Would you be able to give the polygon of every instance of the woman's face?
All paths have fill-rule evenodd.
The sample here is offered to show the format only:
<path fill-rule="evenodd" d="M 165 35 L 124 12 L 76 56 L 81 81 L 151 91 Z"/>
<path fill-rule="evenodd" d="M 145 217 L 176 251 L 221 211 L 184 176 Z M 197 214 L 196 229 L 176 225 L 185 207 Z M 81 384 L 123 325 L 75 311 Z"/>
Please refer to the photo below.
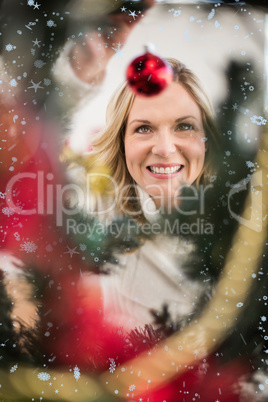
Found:
<path fill-rule="evenodd" d="M 131 176 L 138 185 L 154 198 L 157 206 L 162 205 L 166 200 L 179 194 L 181 185 L 191 185 L 200 174 L 204 165 L 205 151 L 204 131 L 200 108 L 192 97 L 180 83 L 173 82 L 169 87 L 160 94 L 152 98 L 136 97 L 127 120 L 125 135 L 125 154 L 127 167 Z"/>

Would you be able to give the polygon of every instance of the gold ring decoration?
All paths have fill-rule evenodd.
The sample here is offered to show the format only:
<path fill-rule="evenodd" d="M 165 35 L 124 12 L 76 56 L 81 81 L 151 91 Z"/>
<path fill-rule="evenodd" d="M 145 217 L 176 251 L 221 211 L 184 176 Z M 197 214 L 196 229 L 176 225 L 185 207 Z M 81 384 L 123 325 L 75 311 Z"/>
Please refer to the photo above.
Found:
<path fill-rule="evenodd" d="M 36 368 L 32 367 L 15 364 L 8 372 L 0 369 L 0 399 L 6 401 L 27 401 L 34 400 L 39 397 L 38 401 L 68 401 L 72 402 L 79 401 L 95 401 L 99 400 L 104 401 L 105 390 L 103 388 L 93 376 L 90 377 L 79 373 L 78 368 L 71 369 L 68 373 L 66 367 L 61 371 Z"/>

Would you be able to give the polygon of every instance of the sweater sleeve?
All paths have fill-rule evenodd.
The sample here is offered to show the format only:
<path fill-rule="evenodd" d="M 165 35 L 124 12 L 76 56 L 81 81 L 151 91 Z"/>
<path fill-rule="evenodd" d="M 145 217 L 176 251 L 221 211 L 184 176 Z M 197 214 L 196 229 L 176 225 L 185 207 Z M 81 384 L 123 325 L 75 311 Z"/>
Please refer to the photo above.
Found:
<path fill-rule="evenodd" d="M 100 81 L 99 79 L 97 84 L 93 81 L 92 83 L 88 83 L 78 78 L 73 69 L 70 62 L 70 54 L 72 47 L 76 44 L 70 40 L 64 46 L 61 51 L 59 56 L 56 61 L 52 69 L 53 77 L 59 89 L 63 94 L 62 98 L 63 106 L 69 110 L 77 108 L 81 103 L 89 100 L 95 97 L 99 91 L 105 75 L 105 73 Z"/>

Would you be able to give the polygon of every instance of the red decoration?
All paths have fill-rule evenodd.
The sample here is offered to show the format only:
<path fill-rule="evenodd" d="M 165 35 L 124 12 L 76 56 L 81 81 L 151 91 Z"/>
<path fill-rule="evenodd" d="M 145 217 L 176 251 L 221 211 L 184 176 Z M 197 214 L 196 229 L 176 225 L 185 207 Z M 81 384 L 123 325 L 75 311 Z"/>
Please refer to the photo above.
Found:
<path fill-rule="evenodd" d="M 129 86 L 134 93 L 140 95 L 150 97 L 158 94 L 167 87 L 168 84 L 171 83 L 173 76 L 172 68 L 161 58 L 147 51 L 145 54 L 138 57 L 133 60 L 128 67 L 126 72 L 127 80 Z"/>

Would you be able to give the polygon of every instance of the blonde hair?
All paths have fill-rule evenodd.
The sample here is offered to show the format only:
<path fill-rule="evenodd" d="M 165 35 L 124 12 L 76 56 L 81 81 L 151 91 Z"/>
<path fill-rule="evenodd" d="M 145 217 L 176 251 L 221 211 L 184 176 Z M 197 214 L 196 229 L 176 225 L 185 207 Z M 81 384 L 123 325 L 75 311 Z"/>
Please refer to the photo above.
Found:
<path fill-rule="evenodd" d="M 117 206 L 119 211 L 126 210 L 133 213 L 138 209 L 139 201 L 135 182 L 128 171 L 125 158 L 124 149 L 124 138 L 126 125 L 129 114 L 135 98 L 135 94 L 129 89 L 125 81 L 114 94 L 108 106 L 106 118 L 107 123 L 105 128 L 93 145 L 95 151 L 98 155 L 100 163 L 107 165 L 111 174 L 118 186 L 118 190 L 120 195 L 117 199 Z M 208 140 L 206 144 L 206 155 L 203 169 L 195 183 L 197 185 L 205 183 L 206 179 L 213 172 L 213 149 L 217 148 L 218 137 L 218 131 L 215 124 L 213 108 L 198 79 L 193 72 L 182 63 L 175 59 L 170 58 L 165 61 L 173 68 L 173 81 L 182 84 L 198 105 L 201 111 L 202 118 L 205 134 Z"/>

